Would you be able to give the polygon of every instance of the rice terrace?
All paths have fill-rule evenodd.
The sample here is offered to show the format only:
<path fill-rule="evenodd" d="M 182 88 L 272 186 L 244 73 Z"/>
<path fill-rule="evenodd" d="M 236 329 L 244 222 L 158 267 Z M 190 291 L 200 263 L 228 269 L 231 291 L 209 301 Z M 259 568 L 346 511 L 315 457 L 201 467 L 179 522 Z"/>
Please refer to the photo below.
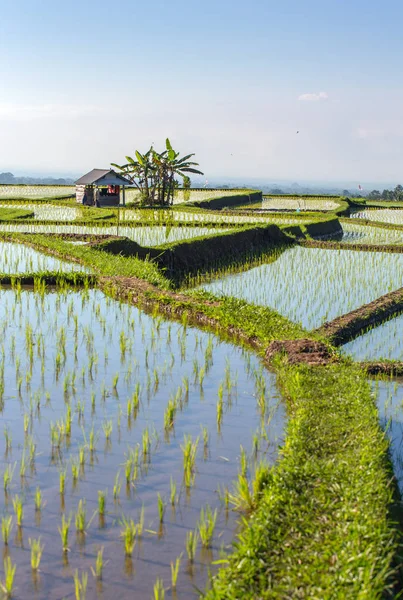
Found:
<path fill-rule="evenodd" d="M 87 173 L 75 186 L 0 185 L 0 404 L 2 427 L 1 475 L 2 593 L 8 598 L 228 598 L 396 598 L 402 588 L 401 571 L 403 385 L 402 334 L 403 319 L 403 206 L 346 197 L 282 195 L 265 196 L 257 189 L 193 189 L 187 174 L 200 172 L 191 155 L 181 158 L 168 141 L 160 155 L 153 148 L 122 165 Z"/>

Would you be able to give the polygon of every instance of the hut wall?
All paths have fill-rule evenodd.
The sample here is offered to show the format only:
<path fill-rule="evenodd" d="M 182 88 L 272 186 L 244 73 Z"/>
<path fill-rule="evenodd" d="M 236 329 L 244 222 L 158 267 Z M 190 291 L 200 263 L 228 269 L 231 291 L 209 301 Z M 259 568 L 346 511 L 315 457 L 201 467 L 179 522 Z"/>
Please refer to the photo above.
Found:
<path fill-rule="evenodd" d="M 94 191 L 92 186 L 81 185 L 77 185 L 76 188 L 76 202 L 80 204 L 82 204 L 84 193 L 85 193 L 87 197 L 86 200 L 86 204 L 89 205 L 93 205 L 94 203 Z"/>

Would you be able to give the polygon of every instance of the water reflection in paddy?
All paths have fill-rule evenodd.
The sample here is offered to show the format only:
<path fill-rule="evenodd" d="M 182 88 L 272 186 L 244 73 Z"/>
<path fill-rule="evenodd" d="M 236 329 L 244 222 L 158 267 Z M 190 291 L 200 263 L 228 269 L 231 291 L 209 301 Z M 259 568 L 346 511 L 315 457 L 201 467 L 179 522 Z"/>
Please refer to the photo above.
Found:
<path fill-rule="evenodd" d="M 56 598 L 73 596 L 73 572 L 88 571 L 88 597 L 93 598 L 101 585 L 104 598 L 150 598 L 157 575 L 163 578 L 166 589 L 170 584 L 170 562 L 183 553 L 178 582 L 178 597 L 197 597 L 194 586 L 205 587 L 209 562 L 220 557 L 220 547 L 229 545 L 237 528 L 238 514 L 225 508 L 217 492 L 232 484 L 240 468 L 240 444 L 248 456 L 248 474 L 252 473 L 255 459 L 251 444 L 254 434 L 258 458 L 274 463 L 283 431 L 285 417 L 273 376 L 264 369 L 256 357 L 207 333 L 145 315 L 136 308 L 115 302 L 96 290 L 44 294 L 2 289 L 0 295 L 1 368 L 3 387 L 0 414 L 12 446 L 0 457 L 0 470 L 15 469 L 9 493 L 0 495 L 0 512 L 13 515 L 11 498 L 18 494 L 24 501 L 23 529 L 14 528 L 9 552 L 16 567 L 17 597 Z M 219 512 L 211 549 L 198 548 L 194 567 L 188 564 L 185 548 L 186 533 L 196 528 L 201 508 L 208 504 Z M 132 559 L 126 558 L 120 533 L 122 516 L 137 520 L 144 505 L 144 533 L 135 546 Z M 183 453 L 184 435 L 199 438 L 193 488 L 186 488 L 183 483 Z M 40 537 L 45 547 L 35 591 L 31 571 L 28 539 Z M 92 519 L 85 536 L 75 535 L 74 516 L 80 499 L 86 499 L 87 519 Z M 62 513 L 73 514 L 69 540 L 70 551 L 63 556 L 59 531 Z M 105 566 L 102 584 L 97 584 L 90 574 L 97 552 L 103 546 Z M 126 460 L 139 447 L 137 475 L 127 487 L 125 479 Z M 177 403 L 173 428 L 164 428 L 164 416 L 169 400 Z M 98 490 L 107 491 L 106 514 L 102 520 L 97 513 Z M 158 492 L 167 504 L 164 521 L 160 527 L 157 505 Z M 39 514 L 34 507 L 34 494 L 39 485 L 45 505 Z M 67 476 L 65 496 L 59 495 L 59 473 L 65 469 Z M 170 506 L 170 479 L 177 483 L 177 502 Z M 223 395 L 223 416 L 220 428 L 217 424 L 217 401 Z M 60 438 L 71 408 L 71 435 Z M 149 453 L 143 456 L 142 449 L 146 430 L 150 438 Z M 118 498 L 113 499 L 113 489 L 118 481 L 122 487 Z M 208 432 L 208 444 L 204 447 L 201 426 Z M 73 480 L 74 466 L 79 471 L 78 481 Z M 21 479 L 20 470 L 25 463 L 26 475 Z M 104 431 L 113 428 L 109 440 Z M 89 450 L 93 439 L 95 451 Z"/>

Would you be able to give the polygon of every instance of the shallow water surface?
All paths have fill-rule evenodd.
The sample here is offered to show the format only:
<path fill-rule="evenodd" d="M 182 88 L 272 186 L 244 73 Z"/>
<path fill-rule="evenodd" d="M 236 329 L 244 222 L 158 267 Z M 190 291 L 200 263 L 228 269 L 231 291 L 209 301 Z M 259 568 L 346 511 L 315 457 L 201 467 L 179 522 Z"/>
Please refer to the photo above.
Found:
<path fill-rule="evenodd" d="M 259 305 L 269 306 L 293 321 L 302 323 L 308 329 L 316 328 L 324 322 L 335 318 L 377 298 L 382 295 L 403 285 L 403 255 L 378 252 L 362 252 L 343 250 L 328 250 L 295 246 L 283 252 L 275 262 L 262 265 L 248 271 L 218 279 L 201 287 L 217 295 L 231 295 Z"/>
<path fill-rule="evenodd" d="M 53 234 L 61 234 L 110 235 L 126 237 L 144 246 L 155 246 L 167 243 L 188 239 L 195 237 L 224 233 L 228 229 L 222 229 L 192 226 L 188 227 L 168 227 L 164 226 L 138 227 L 116 226 L 91 227 L 79 225 L 46 225 L 24 224 L 0 224 L 0 231 L 9 232 Z"/>
<path fill-rule="evenodd" d="M 403 361 L 403 314 L 393 319 L 382 324 L 343 346 L 342 349 L 343 353 L 350 355 L 354 360 L 363 361 L 375 361 L 381 359 L 398 360 Z"/>
<path fill-rule="evenodd" d="M 381 245 L 392 244 L 403 244 L 403 231 L 378 227 L 373 227 L 366 225 L 361 225 L 354 223 L 349 223 L 343 222 L 342 226 L 343 232 L 342 243 L 349 244 L 359 243 L 362 244 L 377 244 Z"/>
<path fill-rule="evenodd" d="M 28 273 L 50 271 L 69 272 L 73 271 L 86 272 L 90 270 L 80 265 L 49 256 L 21 244 L 0 241 L 0 273 L 7 274 L 11 274 Z"/>
<path fill-rule="evenodd" d="M 394 471 L 401 494 L 403 493 L 403 380 L 380 380 L 372 383 L 377 396 L 377 401 L 381 425 L 386 430 L 390 443 L 390 454 Z"/>
<path fill-rule="evenodd" d="M 74 593 L 73 576 L 75 569 L 89 573 L 87 598 L 151 598 L 155 578 L 161 577 L 167 590 L 170 586 L 170 563 L 183 553 L 176 597 L 196 598 L 195 586 L 205 588 L 210 561 L 220 559 L 220 549 L 228 547 L 238 527 L 239 514 L 222 504 L 217 490 L 232 486 L 240 467 L 241 444 L 245 450 L 250 475 L 258 458 L 274 463 L 283 434 L 285 416 L 273 375 L 264 370 L 256 357 L 207 333 L 141 313 L 137 308 L 112 301 L 99 291 L 35 293 L 31 291 L 2 289 L 0 293 L 0 362 L 1 420 L 5 429 L 0 460 L 0 472 L 10 469 L 14 475 L 7 494 L 0 494 L 0 513 L 13 515 L 12 499 L 17 493 L 24 503 L 23 528 L 13 527 L 9 553 L 16 566 L 16 598 L 72 598 Z M 212 548 L 202 549 L 199 542 L 194 565 L 189 565 L 185 549 L 186 532 L 196 529 L 201 509 L 208 504 L 218 513 Z M 137 521 L 144 506 L 144 531 L 137 541 L 131 558 L 126 557 L 121 536 L 123 517 Z M 185 487 L 183 476 L 183 447 L 185 434 L 198 441 L 193 486 Z M 38 577 L 33 578 L 30 566 L 29 538 L 40 538 L 45 547 Z M 85 500 L 89 525 L 85 535 L 76 534 L 74 516 L 80 499 Z M 63 554 L 59 532 L 62 514 L 72 514 L 68 553 Z M 94 567 L 97 550 L 104 548 L 104 570 L 102 584 L 91 577 L 90 566 Z M 164 426 L 164 414 L 169 401 L 175 405 L 174 427 Z M 98 490 L 107 491 L 105 518 L 97 514 Z M 167 503 L 163 523 L 158 522 L 157 493 Z M 34 494 L 39 485 L 44 503 L 40 513 L 34 509 Z M 66 470 L 66 494 L 59 494 L 59 473 Z M 175 507 L 170 504 L 171 478 L 177 485 Z M 223 402 L 222 422 L 217 424 L 217 402 L 221 395 Z M 134 457 L 126 485 L 125 473 L 130 456 Z M 122 489 L 114 500 L 113 488 L 117 483 Z M 71 411 L 71 435 L 65 434 Z M 202 426 L 209 436 L 204 446 Z M 165 597 L 175 597 L 171 589 Z"/>

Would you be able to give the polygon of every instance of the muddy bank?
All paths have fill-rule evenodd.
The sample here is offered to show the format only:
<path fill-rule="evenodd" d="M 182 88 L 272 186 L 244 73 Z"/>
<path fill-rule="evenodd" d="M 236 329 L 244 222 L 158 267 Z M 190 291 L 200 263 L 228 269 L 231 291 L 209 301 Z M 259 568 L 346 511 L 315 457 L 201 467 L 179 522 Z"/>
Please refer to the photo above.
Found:
<path fill-rule="evenodd" d="M 360 335 L 372 327 L 377 326 L 397 315 L 403 312 L 403 287 L 399 289 L 382 296 L 374 301 L 324 324 L 314 332 L 328 339 L 333 345 L 338 346 L 342 345 Z"/>
<path fill-rule="evenodd" d="M 369 361 L 357 363 L 357 364 L 370 375 L 375 375 L 394 377 L 403 377 L 403 361 L 377 361 L 375 362 Z"/>
<path fill-rule="evenodd" d="M 383 244 L 385 245 L 375 244 L 347 243 L 349 244 L 336 241 L 308 240 L 298 240 L 298 244 L 305 247 L 316 248 L 344 250 L 349 250 L 373 252 L 403 253 L 403 245 Z"/>
<path fill-rule="evenodd" d="M 288 364 L 299 364 L 303 363 L 312 366 L 319 366 L 328 364 L 337 360 L 336 355 L 332 353 L 328 346 L 319 341 L 307 339 L 300 339 L 296 340 L 277 340 L 272 342 L 267 349 L 265 355 L 265 359 L 270 363 L 276 354 L 286 355 Z"/>

